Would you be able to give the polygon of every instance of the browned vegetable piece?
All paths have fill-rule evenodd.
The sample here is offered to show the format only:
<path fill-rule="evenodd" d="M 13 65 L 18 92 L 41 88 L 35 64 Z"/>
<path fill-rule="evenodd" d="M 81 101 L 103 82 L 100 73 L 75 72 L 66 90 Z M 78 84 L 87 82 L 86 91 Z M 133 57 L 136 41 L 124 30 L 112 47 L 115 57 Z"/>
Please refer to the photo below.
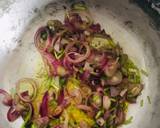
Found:
<path fill-rule="evenodd" d="M 119 65 L 117 60 L 110 60 L 104 68 L 104 72 L 106 76 L 111 77 L 115 74 Z"/>
<path fill-rule="evenodd" d="M 90 99 L 90 103 L 91 103 L 93 107 L 97 108 L 101 107 L 102 103 L 102 97 L 99 93 L 95 93 L 91 95 Z"/>
<path fill-rule="evenodd" d="M 114 85 L 112 86 L 120 84 L 122 80 L 122 73 L 119 71 L 115 73 L 112 77 L 107 80 L 107 83 L 110 85 Z"/>
<path fill-rule="evenodd" d="M 121 109 L 119 109 L 116 114 L 115 123 L 117 125 L 118 125 L 122 124 L 125 120 L 125 112 Z"/>
<path fill-rule="evenodd" d="M 102 117 L 98 119 L 96 120 L 98 121 L 96 121 L 99 126 L 103 126 L 105 122 L 105 121 Z"/>
<path fill-rule="evenodd" d="M 129 97 L 135 97 L 139 95 L 140 95 L 141 92 L 143 88 L 142 84 L 130 84 L 129 87 L 128 93 Z"/>
<path fill-rule="evenodd" d="M 103 96 L 103 108 L 107 110 L 109 109 L 111 105 L 111 101 L 109 97 L 107 96 Z"/>

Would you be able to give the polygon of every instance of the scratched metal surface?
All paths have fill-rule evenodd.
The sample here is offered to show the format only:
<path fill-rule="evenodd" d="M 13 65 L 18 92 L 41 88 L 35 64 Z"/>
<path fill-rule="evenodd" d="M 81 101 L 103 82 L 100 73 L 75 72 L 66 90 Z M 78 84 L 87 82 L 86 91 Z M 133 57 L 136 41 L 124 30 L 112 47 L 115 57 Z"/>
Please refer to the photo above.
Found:
<path fill-rule="evenodd" d="M 122 126 L 124 128 L 160 128 L 160 69 L 159 65 L 160 63 L 160 32 L 153 18 L 150 17 L 150 15 L 145 13 L 145 10 L 140 8 L 137 3 L 133 2 L 133 0 L 117 0 L 114 3 L 113 0 L 87 0 L 86 2 L 91 10 L 93 16 L 96 22 L 99 22 L 112 37 L 115 41 L 120 43 L 124 50 L 135 62 L 139 67 L 145 69 L 149 73 L 149 77 L 143 77 L 143 83 L 146 85 L 142 94 L 138 99 L 138 103 L 129 107 L 129 111 L 127 117 L 133 116 L 133 121 L 131 124 Z M 0 88 L 3 88 L 9 91 L 9 90 L 15 86 L 15 82 L 20 78 L 25 77 L 35 77 L 35 70 L 40 57 L 34 46 L 33 40 L 34 34 L 36 30 L 39 26 L 44 25 L 48 19 L 52 19 L 57 18 L 62 20 L 64 15 L 63 5 L 67 6 L 72 2 L 77 0 L 44 0 L 46 1 L 38 0 L 31 1 L 25 0 L 0 0 L 0 69 Z M 23 121 L 20 119 L 13 123 L 9 123 L 6 118 L 7 108 L 0 104 L 0 128 L 20 128 Z M 140 108 L 140 100 L 144 99 L 144 106 Z M 149 104 L 147 100 L 147 96 L 150 96 L 152 104 Z"/>

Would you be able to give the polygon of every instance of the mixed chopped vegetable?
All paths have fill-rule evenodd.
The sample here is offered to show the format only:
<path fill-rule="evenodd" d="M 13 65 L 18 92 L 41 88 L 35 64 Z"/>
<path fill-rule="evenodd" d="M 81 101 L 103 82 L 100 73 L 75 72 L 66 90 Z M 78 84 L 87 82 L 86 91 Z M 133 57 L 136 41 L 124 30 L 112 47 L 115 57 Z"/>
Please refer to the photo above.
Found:
<path fill-rule="evenodd" d="M 31 78 L 24 78 L 18 81 L 16 85 L 16 92 L 12 95 L 0 88 L 0 94 L 4 95 L 2 103 L 9 108 L 7 115 L 8 120 L 12 122 L 21 117 L 23 118 L 24 122 L 21 128 L 116 128 L 123 124 L 131 122 L 133 116 L 127 122 L 126 118 L 126 114 L 129 104 L 136 103 L 136 99 L 141 93 L 143 86 L 141 82 L 140 71 L 129 57 L 123 51 L 119 44 L 116 44 L 113 40 L 98 23 L 95 23 L 85 3 L 81 2 L 72 5 L 70 10 L 66 10 L 65 15 L 64 22 L 57 20 L 49 20 L 46 25 L 39 28 L 36 33 L 34 39 L 36 47 L 42 57 L 45 67 L 45 71 L 48 72 L 44 74 L 45 78 L 42 83 Z"/>

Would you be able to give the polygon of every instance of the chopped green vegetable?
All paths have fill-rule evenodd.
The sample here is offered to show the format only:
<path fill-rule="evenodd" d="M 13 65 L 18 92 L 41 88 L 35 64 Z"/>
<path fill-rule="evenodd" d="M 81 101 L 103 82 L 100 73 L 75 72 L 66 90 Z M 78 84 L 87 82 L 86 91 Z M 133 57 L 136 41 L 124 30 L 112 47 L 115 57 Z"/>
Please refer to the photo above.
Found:
<path fill-rule="evenodd" d="M 62 50 L 59 52 L 54 51 L 54 56 L 57 58 L 55 59 L 60 59 L 64 54 L 64 50 Z"/>
<path fill-rule="evenodd" d="M 31 128 L 36 128 L 38 127 L 34 124 L 32 124 Z"/>
<path fill-rule="evenodd" d="M 71 5 L 72 10 L 85 11 L 88 9 L 86 5 L 82 0 L 81 2 L 75 3 Z"/>
<path fill-rule="evenodd" d="M 59 82 L 60 86 L 63 86 L 61 87 L 65 86 L 67 81 L 66 82 L 66 78 L 61 78 L 63 77 L 59 78 Z"/>
<path fill-rule="evenodd" d="M 41 39 L 43 40 L 47 40 L 48 34 L 46 31 L 43 31 L 41 34 Z"/>
<path fill-rule="evenodd" d="M 57 104 L 56 100 L 54 99 L 49 102 L 49 106 L 53 107 L 51 108 L 56 108 Z"/>
<path fill-rule="evenodd" d="M 60 76 L 55 77 L 51 77 L 47 75 L 43 77 L 42 80 L 41 85 L 42 83 L 41 88 L 41 90 L 45 89 L 43 90 L 47 90 L 52 87 L 56 90 L 55 91 L 59 92 L 58 91 L 60 90 L 59 77 Z"/>
<path fill-rule="evenodd" d="M 111 111 L 115 111 L 116 109 L 116 107 L 113 107 L 109 110 Z"/>
<path fill-rule="evenodd" d="M 111 49 L 115 47 L 115 44 L 111 38 L 101 37 L 96 36 L 94 37 L 93 38 L 90 44 L 92 47 L 98 50 L 102 50 Z"/>
<path fill-rule="evenodd" d="M 110 93 L 110 89 L 109 88 L 105 88 L 104 90 L 104 94 L 107 95 Z"/>
<path fill-rule="evenodd" d="M 83 73 L 84 71 L 82 67 L 80 67 L 79 70 L 80 73 Z"/>
<path fill-rule="evenodd" d="M 50 121 L 49 126 L 53 127 L 60 124 L 60 119 L 54 119 Z"/>
<path fill-rule="evenodd" d="M 109 117 L 109 121 L 111 121 L 116 118 L 116 115 L 112 115 Z"/>
<path fill-rule="evenodd" d="M 141 73 L 146 76 L 148 77 L 149 73 L 148 75 L 147 71 L 143 70 L 144 69 L 141 69 Z"/>
<path fill-rule="evenodd" d="M 61 30 L 63 25 L 62 25 L 61 21 L 57 20 L 50 20 L 47 22 L 47 26 L 48 26 L 50 30 L 55 31 Z"/>
<path fill-rule="evenodd" d="M 128 109 L 128 103 L 126 102 L 124 102 L 120 104 L 120 106 L 126 113 Z"/>
<path fill-rule="evenodd" d="M 125 120 L 124 124 L 127 125 L 131 123 L 132 123 L 133 117 L 132 115 L 129 119 Z"/>
<path fill-rule="evenodd" d="M 116 99 L 112 98 L 109 99 L 113 102 L 116 102 Z"/>
<path fill-rule="evenodd" d="M 92 127 L 95 128 L 99 128 L 101 127 L 97 124 L 96 124 Z M 106 128 L 107 128 L 107 127 L 106 126 Z"/>
<path fill-rule="evenodd" d="M 124 55 L 121 55 L 120 60 L 120 62 L 122 66 L 122 72 L 127 78 L 128 76 L 128 80 L 132 83 L 140 83 L 141 82 L 140 71 L 139 70 L 133 62 L 128 58 L 126 54 L 122 54 Z"/>
<path fill-rule="evenodd" d="M 95 119 L 97 119 L 104 114 L 104 109 L 99 111 L 98 111 L 95 117 Z"/>
<path fill-rule="evenodd" d="M 147 96 L 148 103 L 151 104 L 151 100 L 149 96 Z"/>
<path fill-rule="evenodd" d="M 143 98 L 140 102 L 140 107 L 143 107 L 144 103 Z"/>
<path fill-rule="evenodd" d="M 97 95 L 93 95 L 93 102 L 99 102 L 99 99 L 101 99 L 101 96 Z"/>
<path fill-rule="evenodd" d="M 21 127 L 22 128 L 27 128 L 28 124 L 30 127 L 31 123 L 30 120 L 32 115 L 32 111 L 29 111 L 26 115 L 25 119 L 24 117 L 24 122 Z"/>

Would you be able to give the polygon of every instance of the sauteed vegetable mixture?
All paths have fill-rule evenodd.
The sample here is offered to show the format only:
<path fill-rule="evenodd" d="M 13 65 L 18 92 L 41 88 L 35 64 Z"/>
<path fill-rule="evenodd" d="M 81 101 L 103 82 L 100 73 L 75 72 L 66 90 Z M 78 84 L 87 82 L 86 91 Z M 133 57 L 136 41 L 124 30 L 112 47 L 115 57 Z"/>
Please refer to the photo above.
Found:
<path fill-rule="evenodd" d="M 123 51 L 119 44 L 116 44 L 111 37 L 111 36 L 106 33 L 99 23 L 95 23 L 90 11 L 83 2 L 78 2 L 80 3 L 73 4 L 69 10 L 65 8 L 65 14 L 64 21 L 56 20 L 49 20 L 46 25 L 39 28 L 35 34 L 34 42 L 37 49 L 41 55 L 45 66 L 45 73 L 41 75 L 46 77 L 40 82 L 31 78 L 24 78 L 19 80 L 16 84 L 16 91 L 12 95 L 0 88 L 0 94 L 4 95 L 2 103 L 9 108 L 7 115 L 8 120 L 12 122 L 21 117 L 23 118 L 24 122 L 21 128 L 116 128 L 121 125 L 126 121 L 126 115 L 129 104 L 136 103 L 136 99 L 140 95 L 143 88 L 140 75 L 140 71 L 129 57 Z"/>

